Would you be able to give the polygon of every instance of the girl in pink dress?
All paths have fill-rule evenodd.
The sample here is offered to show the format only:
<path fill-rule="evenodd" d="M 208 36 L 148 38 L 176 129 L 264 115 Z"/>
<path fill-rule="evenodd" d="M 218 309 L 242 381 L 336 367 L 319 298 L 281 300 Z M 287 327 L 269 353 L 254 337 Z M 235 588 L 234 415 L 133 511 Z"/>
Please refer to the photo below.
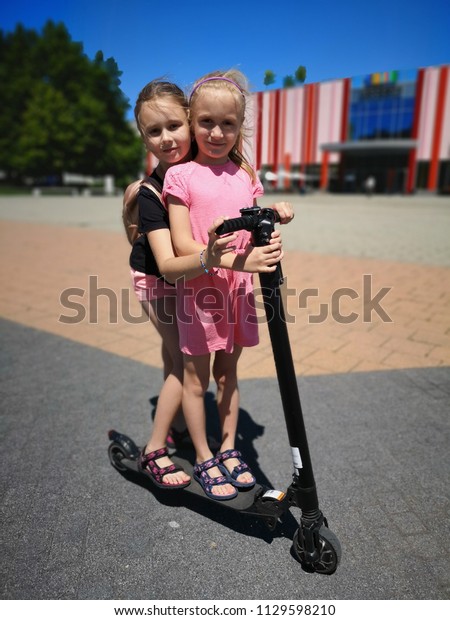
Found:
<path fill-rule="evenodd" d="M 234 446 L 238 419 L 239 399 L 237 380 L 237 363 L 243 348 L 256 345 L 258 341 L 257 319 L 254 306 L 252 273 L 245 273 L 245 258 L 251 247 L 249 231 L 241 231 L 233 235 L 227 249 L 233 270 L 214 267 L 212 262 L 204 256 L 208 242 L 208 224 L 217 217 L 223 216 L 231 218 L 240 216 L 240 209 L 256 204 L 256 199 L 263 194 L 263 188 L 254 171 L 241 153 L 247 91 L 245 77 L 238 71 L 210 73 L 195 84 L 190 99 L 191 131 L 198 147 L 198 153 L 193 161 L 172 167 L 167 171 L 164 182 L 163 198 L 168 206 L 172 239 L 176 253 L 181 257 L 197 251 L 204 274 L 187 282 L 181 279 L 177 283 L 177 315 L 181 350 L 184 356 L 184 369 L 182 406 L 190 434 L 196 450 L 195 478 L 202 486 L 207 495 L 218 500 L 230 499 L 238 494 L 235 487 L 252 487 L 256 479 Z M 221 449 L 214 457 L 207 443 L 204 398 L 210 379 L 210 365 L 214 353 L 212 373 L 217 386 L 217 401 L 222 433 Z M 289 203 L 281 203 L 279 212 L 283 223 L 293 218 Z"/>

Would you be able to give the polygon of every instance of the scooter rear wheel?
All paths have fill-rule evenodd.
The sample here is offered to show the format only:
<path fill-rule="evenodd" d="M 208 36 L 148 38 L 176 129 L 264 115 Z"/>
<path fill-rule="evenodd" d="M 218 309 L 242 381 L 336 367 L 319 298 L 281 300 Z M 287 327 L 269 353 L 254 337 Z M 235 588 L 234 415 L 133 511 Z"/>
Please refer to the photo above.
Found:
<path fill-rule="evenodd" d="M 108 449 L 108 455 L 111 463 L 117 470 L 122 471 L 127 471 L 127 469 L 121 462 L 124 458 L 128 458 L 123 448 L 117 443 L 112 442 Z"/>
<path fill-rule="evenodd" d="M 323 574 L 333 574 L 336 570 L 341 558 L 341 547 L 338 539 L 334 533 L 322 524 L 319 530 L 319 558 L 312 563 L 305 561 L 306 557 L 305 550 L 303 544 L 303 537 L 300 532 L 300 527 L 296 532 L 293 539 L 293 550 L 298 560 L 304 567 L 307 570 Z"/>

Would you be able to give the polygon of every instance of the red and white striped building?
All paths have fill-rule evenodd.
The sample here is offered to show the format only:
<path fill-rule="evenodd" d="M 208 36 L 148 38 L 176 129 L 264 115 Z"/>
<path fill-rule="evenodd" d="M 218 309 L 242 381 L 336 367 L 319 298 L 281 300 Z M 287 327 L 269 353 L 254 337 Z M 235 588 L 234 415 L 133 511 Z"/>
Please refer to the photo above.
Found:
<path fill-rule="evenodd" d="M 408 72 L 392 72 L 373 74 L 364 78 L 347 78 L 281 89 L 252 93 L 249 114 L 252 129 L 246 154 L 254 164 L 266 186 L 280 190 L 295 190 L 312 187 L 330 191 L 362 191 L 368 175 L 376 179 L 376 191 L 410 193 L 420 190 L 450 193 L 450 64 Z M 150 169 L 155 161 L 148 161 Z"/>
<path fill-rule="evenodd" d="M 350 78 L 310 84 L 293 88 L 254 93 L 252 97 L 253 103 L 254 131 L 251 140 L 251 156 L 256 167 L 264 175 L 267 170 L 276 176 L 274 183 L 278 189 L 289 188 L 295 183 L 310 185 L 324 189 L 359 191 L 367 175 L 372 174 L 376 177 L 378 191 L 398 191 L 410 193 L 418 189 L 450 192 L 450 65 L 418 69 L 413 80 L 399 81 L 397 71 L 393 82 L 389 74 L 372 74 L 362 86 L 354 87 Z M 358 115 L 358 106 L 366 105 L 369 132 L 355 132 L 354 116 Z M 402 109 L 402 99 L 409 103 Z M 403 117 L 400 121 L 393 116 Z"/>

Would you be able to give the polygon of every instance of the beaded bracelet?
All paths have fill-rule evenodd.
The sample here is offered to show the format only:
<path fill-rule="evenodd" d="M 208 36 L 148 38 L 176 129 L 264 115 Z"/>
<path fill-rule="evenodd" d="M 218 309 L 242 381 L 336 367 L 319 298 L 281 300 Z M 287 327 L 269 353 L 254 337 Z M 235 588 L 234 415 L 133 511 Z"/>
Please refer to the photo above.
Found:
<path fill-rule="evenodd" d="M 204 256 L 205 249 L 200 252 L 200 263 L 205 273 L 210 275 L 210 276 L 214 275 L 215 272 L 212 270 L 207 268 L 205 263 L 203 259 L 203 254 Z"/>

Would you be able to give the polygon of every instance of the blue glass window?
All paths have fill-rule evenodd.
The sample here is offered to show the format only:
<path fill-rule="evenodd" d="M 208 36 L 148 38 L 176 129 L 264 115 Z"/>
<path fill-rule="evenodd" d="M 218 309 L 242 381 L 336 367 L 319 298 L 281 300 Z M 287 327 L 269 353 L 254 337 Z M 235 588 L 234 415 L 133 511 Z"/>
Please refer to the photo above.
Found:
<path fill-rule="evenodd" d="M 352 90 L 350 108 L 349 140 L 365 140 L 397 138 L 411 138 L 414 111 L 415 91 L 415 82 L 400 84 L 394 83 L 372 84 L 366 84 L 360 88 Z"/>

